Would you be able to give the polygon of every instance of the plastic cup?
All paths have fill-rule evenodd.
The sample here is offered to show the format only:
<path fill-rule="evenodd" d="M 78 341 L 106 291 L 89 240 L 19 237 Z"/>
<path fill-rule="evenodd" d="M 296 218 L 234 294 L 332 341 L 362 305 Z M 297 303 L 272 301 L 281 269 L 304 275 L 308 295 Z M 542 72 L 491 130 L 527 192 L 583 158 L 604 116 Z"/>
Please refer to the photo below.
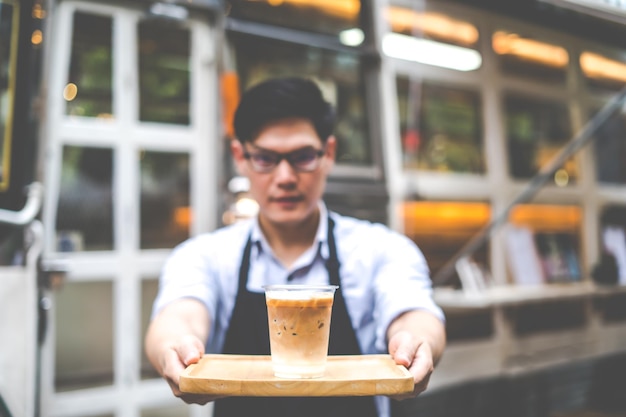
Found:
<path fill-rule="evenodd" d="M 268 314 L 270 348 L 272 365 L 275 377 L 288 378 L 317 378 L 324 375 L 328 353 L 331 316 L 335 290 L 339 287 L 332 285 L 270 285 L 264 287 Z"/>

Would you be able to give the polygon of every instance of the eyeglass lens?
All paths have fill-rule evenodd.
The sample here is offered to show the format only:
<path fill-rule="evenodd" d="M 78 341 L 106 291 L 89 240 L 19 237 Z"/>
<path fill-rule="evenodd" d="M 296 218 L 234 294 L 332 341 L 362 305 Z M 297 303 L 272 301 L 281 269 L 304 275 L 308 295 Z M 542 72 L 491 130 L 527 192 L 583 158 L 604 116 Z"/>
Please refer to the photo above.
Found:
<path fill-rule="evenodd" d="M 304 148 L 289 153 L 283 154 L 265 150 L 248 153 L 247 156 L 255 170 L 263 172 L 267 172 L 272 170 L 279 164 L 282 159 L 286 159 L 291 166 L 298 171 L 311 171 L 316 169 L 318 164 L 319 158 L 323 155 L 323 151 L 315 148 Z"/>

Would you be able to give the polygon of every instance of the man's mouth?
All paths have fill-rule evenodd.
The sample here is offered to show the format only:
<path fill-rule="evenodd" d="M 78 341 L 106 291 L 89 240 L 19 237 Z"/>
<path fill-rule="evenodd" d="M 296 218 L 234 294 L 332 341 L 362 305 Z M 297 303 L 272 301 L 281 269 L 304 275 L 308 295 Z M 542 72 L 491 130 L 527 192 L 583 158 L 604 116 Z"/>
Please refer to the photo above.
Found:
<path fill-rule="evenodd" d="M 282 197 L 278 197 L 272 198 L 272 201 L 280 203 L 294 203 L 298 202 L 302 200 L 302 196 L 284 196 Z"/>

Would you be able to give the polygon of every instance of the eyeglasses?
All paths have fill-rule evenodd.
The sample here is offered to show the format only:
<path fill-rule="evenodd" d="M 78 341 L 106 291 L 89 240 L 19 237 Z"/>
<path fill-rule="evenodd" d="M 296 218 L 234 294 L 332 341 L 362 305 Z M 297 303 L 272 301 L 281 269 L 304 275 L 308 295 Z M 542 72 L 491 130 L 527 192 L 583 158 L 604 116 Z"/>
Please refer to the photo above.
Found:
<path fill-rule="evenodd" d="M 270 173 L 284 158 L 296 172 L 311 172 L 315 170 L 319 167 L 320 158 L 324 155 L 325 149 L 319 149 L 307 147 L 287 153 L 280 153 L 263 149 L 253 152 L 244 151 L 243 155 L 250 163 L 253 170 L 260 173 Z"/>

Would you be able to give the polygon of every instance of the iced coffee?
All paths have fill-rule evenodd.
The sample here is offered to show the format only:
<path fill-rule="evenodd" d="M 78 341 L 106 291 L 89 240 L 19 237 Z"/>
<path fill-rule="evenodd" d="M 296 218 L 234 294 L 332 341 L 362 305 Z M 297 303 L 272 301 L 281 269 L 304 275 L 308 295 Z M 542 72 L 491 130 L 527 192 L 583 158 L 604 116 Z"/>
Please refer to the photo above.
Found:
<path fill-rule="evenodd" d="M 324 285 L 315 286 L 295 285 L 277 285 L 265 287 L 266 300 L 268 315 L 271 358 L 275 376 L 287 378 L 314 378 L 323 376 L 328 352 L 331 314 L 336 286 Z"/>

